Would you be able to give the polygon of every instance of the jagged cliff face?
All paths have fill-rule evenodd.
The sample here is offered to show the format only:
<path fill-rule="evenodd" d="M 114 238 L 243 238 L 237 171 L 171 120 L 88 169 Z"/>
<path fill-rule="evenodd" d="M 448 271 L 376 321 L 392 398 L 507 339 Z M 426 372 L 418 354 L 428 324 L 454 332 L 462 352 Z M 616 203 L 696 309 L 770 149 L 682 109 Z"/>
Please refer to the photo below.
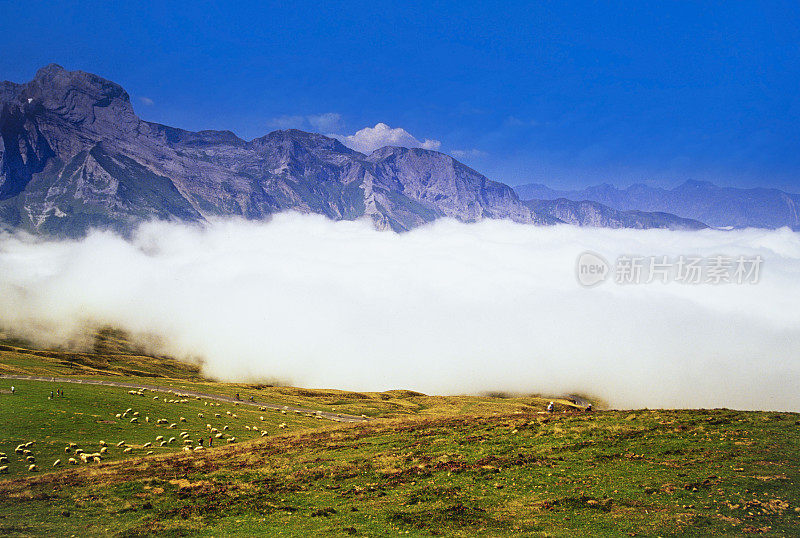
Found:
<path fill-rule="evenodd" d="M 4 151 L 0 159 L 0 218 L 4 223 L 31 231 L 61 235 L 79 235 L 92 226 L 128 230 L 138 222 L 154 218 L 165 219 L 198 220 L 202 216 L 182 195 L 157 162 L 169 160 L 170 155 L 159 152 L 155 144 L 147 144 L 148 125 L 135 116 L 126 92 L 117 85 L 90 74 L 66 71 L 57 66 L 48 66 L 38 72 L 34 80 L 24 85 L 6 84 L 0 96 L 0 134 Z"/>
<path fill-rule="evenodd" d="M 518 222 L 542 224 L 555 221 L 540 217 L 524 205 L 507 185 L 496 183 L 442 153 L 418 149 L 383 148 L 370 155 L 360 154 L 325 136 L 293 130 L 275 132 L 248 142 L 229 132 L 212 131 L 190 132 L 144 121 L 135 116 L 128 94 L 118 85 L 91 74 L 51 65 L 39 71 L 28 84 L 1 83 L 0 91 L 0 222 L 34 232 L 70 236 L 82 235 L 89 227 L 109 227 L 126 233 L 142 220 L 159 219 L 194 221 L 229 215 L 259 220 L 284 209 L 318 213 L 337 219 L 370 218 L 381 229 L 407 230 L 446 215 L 469 223 L 484 218 L 509 218 Z"/>

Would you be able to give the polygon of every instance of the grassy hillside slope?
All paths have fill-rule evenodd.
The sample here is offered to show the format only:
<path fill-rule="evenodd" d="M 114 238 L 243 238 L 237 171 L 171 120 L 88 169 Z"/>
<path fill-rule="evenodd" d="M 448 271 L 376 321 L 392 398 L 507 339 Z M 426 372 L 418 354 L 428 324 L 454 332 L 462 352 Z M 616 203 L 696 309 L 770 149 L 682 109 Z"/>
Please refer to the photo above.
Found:
<path fill-rule="evenodd" d="M 381 536 L 400 533 L 415 535 L 619 535 L 740 535 L 746 533 L 795 536 L 800 530 L 800 490 L 797 486 L 799 453 L 797 415 L 717 411 L 641 411 L 587 414 L 421 417 L 322 427 L 317 430 L 260 439 L 199 453 L 153 456 L 0 482 L 0 530 L 5 532 L 92 535 L 122 534 L 281 535 L 359 534 Z"/>
<path fill-rule="evenodd" d="M 370 393 L 214 382 L 170 359 L 106 348 L 79 355 L 93 364 L 90 372 L 81 367 L 81 377 L 122 380 L 171 388 L 172 393 L 36 381 L 0 380 L 0 452 L 6 453 L 7 474 L 0 474 L 0 534 L 102 536 L 167 535 L 372 535 L 520 535 L 543 536 L 610 535 L 697 536 L 759 534 L 778 536 L 800 536 L 800 414 L 706 410 L 583 411 L 562 400 L 554 414 L 542 412 L 546 399 L 535 397 L 428 396 L 405 390 Z M 73 367 L 62 351 L 41 351 L 10 342 L 0 353 L 0 372 L 64 375 Z M 378 417 L 364 423 L 340 424 L 310 416 L 175 394 L 188 389 L 227 396 L 236 392 L 259 400 Z M 66 465 L 70 442 L 88 453 L 100 452 L 102 440 L 108 447 L 101 461 Z M 148 376 L 121 376 L 119 367 L 133 362 Z M 211 427 L 222 434 L 208 450 Z M 182 446 L 196 447 L 201 436 L 207 447 L 186 452 Z M 20 443 L 29 443 L 29 454 L 14 451 Z M 27 456 L 33 456 L 38 469 L 30 472 Z M 61 387 L 65 396 L 49 396 Z"/>

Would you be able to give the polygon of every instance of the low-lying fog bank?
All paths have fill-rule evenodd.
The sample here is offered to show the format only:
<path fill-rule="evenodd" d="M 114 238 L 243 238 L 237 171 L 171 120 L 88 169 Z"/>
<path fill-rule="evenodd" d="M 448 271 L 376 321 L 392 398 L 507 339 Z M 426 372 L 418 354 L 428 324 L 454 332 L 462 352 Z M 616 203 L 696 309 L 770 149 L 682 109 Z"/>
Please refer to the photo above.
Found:
<path fill-rule="evenodd" d="M 318 216 L 283 214 L 266 223 L 222 221 L 203 228 L 162 222 L 143 225 L 132 241 L 99 231 L 80 241 L 47 241 L 13 234 L 0 237 L 0 324 L 48 346 L 64 342 L 92 322 L 160 336 L 166 354 L 204 357 L 208 374 L 227 380 L 290 379 L 297 385 L 362 390 L 408 388 L 429 393 L 476 393 L 488 390 L 553 393 L 576 391 L 596 394 L 618 407 L 725 407 L 800 411 L 800 235 L 786 230 L 763 230 L 683 232 L 525 226 L 497 220 L 468 225 L 446 220 L 403 234 L 375 231 L 367 222 L 333 222 Z M 610 280 L 590 289 L 580 286 L 575 275 L 577 256 L 587 249 L 599 253 L 613 265 L 620 255 L 762 257 L 758 284 L 682 284 L 677 282 L 621 285 Z"/>

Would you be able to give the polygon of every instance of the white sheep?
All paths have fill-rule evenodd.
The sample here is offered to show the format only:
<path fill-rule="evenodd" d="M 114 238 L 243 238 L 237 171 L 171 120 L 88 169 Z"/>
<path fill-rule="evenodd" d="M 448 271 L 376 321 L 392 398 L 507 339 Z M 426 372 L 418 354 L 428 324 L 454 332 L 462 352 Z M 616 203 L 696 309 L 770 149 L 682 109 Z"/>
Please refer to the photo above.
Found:
<path fill-rule="evenodd" d="M 170 444 L 176 441 L 176 438 L 175 437 L 171 437 L 168 441 L 169 445 Z"/>
<path fill-rule="evenodd" d="M 204 418 L 204 414 L 202 413 L 198 413 L 198 418 Z"/>
<path fill-rule="evenodd" d="M 192 451 L 192 449 L 190 447 L 186 446 L 185 445 L 182 449 L 184 452 L 191 453 Z"/>
<path fill-rule="evenodd" d="M 227 439 L 228 444 L 229 443 L 235 443 L 236 441 L 236 437 L 231 437 Z"/>
<path fill-rule="evenodd" d="M 163 447 L 163 446 L 167 445 L 167 441 L 161 440 L 163 441 L 161 441 L 159 446 Z"/>
<path fill-rule="evenodd" d="M 164 436 L 160 435 L 158 436 L 156 436 L 155 441 L 162 441 L 164 438 Z"/>
<path fill-rule="evenodd" d="M 286 423 L 282 423 L 277 426 L 281 429 L 283 429 L 287 428 L 287 424 Z"/>
<path fill-rule="evenodd" d="M 180 417 L 179 420 L 179 422 L 187 422 L 187 419 L 184 417 Z"/>
<path fill-rule="evenodd" d="M 9 469 L 8 465 L 3 465 L 5 466 L 0 466 L 0 473 L 5 474 L 9 473 Z"/>
<path fill-rule="evenodd" d="M 71 465 L 77 465 L 78 463 L 76 459 L 74 458 L 69 458 L 68 460 L 68 464 Z"/>
<path fill-rule="evenodd" d="M 152 446 L 152 443 L 150 442 L 146 442 L 143 446 L 143 448 L 148 448 Z"/>
<path fill-rule="evenodd" d="M 138 421 L 139 423 L 138 417 L 134 417 L 130 419 L 130 423 L 138 424 Z"/>
<path fill-rule="evenodd" d="M 123 453 L 128 453 L 132 452 L 132 448 L 130 447 L 126 447 L 123 451 Z"/>
<path fill-rule="evenodd" d="M 123 447 L 121 446 L 125 445 L 125 441 L 124 440 L 119 442 L 115 445 L 118 447 Z"/>
<path fill-rule="evenodd" d="M 223 428 L 224 431 L 228 431 L 230 429 L 228 425 L 225 425 Z"/>
<path fill-rule="evenodd" d="M 215 418 L 221 418 L 221 414 L 219 413 L 215 413 Z"/>
<path fill-rule="evenodd" d="M 29 472 L 37 472 L 38 470 L 38 468 L 36 464 L 30 464 L 28 468 Z"/>
<path fill-rule="evenodd" d="M 58 459 L 53 463 L 53 467 L 57 467 L 61 465 L 62 463 L 60 459 Z"/>
<path fill-rule="evenodd" d="M 105 447 L 105 446 L 100 449 L 100 454 L 106 454 L 108 451 L 108 447 Z"/>

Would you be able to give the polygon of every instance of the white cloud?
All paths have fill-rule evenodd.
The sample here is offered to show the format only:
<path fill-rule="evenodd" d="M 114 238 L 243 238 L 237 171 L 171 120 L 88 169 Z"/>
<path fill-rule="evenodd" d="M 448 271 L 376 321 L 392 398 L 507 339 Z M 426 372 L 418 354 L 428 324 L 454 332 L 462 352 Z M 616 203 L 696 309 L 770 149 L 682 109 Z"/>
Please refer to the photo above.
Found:
<path fill-rule="evenodd" d="M 455 157 L 460 159 L 471 158 L 480 158 L 485 157 L 489 154 L 484 151 L 476 149 L 470 149 L 468 150 L 452 150 L 450 153 Z"/>
<path fill-rule="evenodd" d="M 155 102 L 151 99 L 147 97 L 141 96 L 143 97 L 139 97 L 139 101 L 146 106 L 153 106 Z"/>
<path fill-rule="evenodd" d="M 514 116 L 508 116 L 504 121 L 504 127 L 537 127 L 542 124 L 536 120 L 522 120 Z"/>
<path fill-rule="evenodd" d="M 307 120 L 315 132 L 322 133 L 333 132 L 337 130 L 341 127 L 341 122 L 342 118 L 340 114 L 330 112 L 322 114 L 307 116 Z"/>
<path fill-rule="evenodd" d="M 375 231 L 368 222 L 333 222 L 316 215 L 280 214 L 267 223 L 223 221 L 204 227 L 154 223 L 143 226 L 130 242 L 108 233 L 93 233 L 84 240 L 59 242 L 0 235 L 0 309 L 3 326 L 64 345 L 85 319 L 163 337 L 163 353 L 206 358 L 206 373 L 228 380 L 285 379 L 298 385 L 365 390 L 408 388 L 435 394 L 504 390 L 556 394 L 578 390 L 600 395 L 618 407 L 728 407 L 800 411 L 800 236 L 797 232 L 760 230 L 683 232 L 528 226 L 493 220 L 467 226 L 447 219 L 405 234 Z M 621 254 L 666 255 L 762 255 L 762 281 L 755 285 L 604 284 L 594 289 L 580 288 L 574 277 L 576 257 L 585 250 L 594 250 L 611 261 Z"/>
<path fill-rule="evenodd" d="M 437 140 L 426 139 L 421 142 L 403 128 L 392 128 L 384 123 L 379 123 L 372 127 L 367 127 L 358 131 L 354 134 L 346 136 L 340 135 L 329 135 L 336 138 L 349 148 L 367 154 L 385 146 L 397 146 L 411 148 L 420 148 L 432 150 L 438 150 L 441 146 L 441 142 Z"/>
<path fill-rule="evenodd" d="M 334 131 L 340 128 L 342 118 L 339 113 L 330 112 L 314 115 L 286 115 L 275 117 L 268 121 L 268 127 L 276 129 L 294 129 L 309 130 L 314 132 L 323 133 Z"/>
<path fill-rule="evenodd" d="M 301 129 L 307 126 L 305 116 L 295 115 L 284 115 L 273 118 L 268 121 L 268 127 L 276 129 Z"/>

